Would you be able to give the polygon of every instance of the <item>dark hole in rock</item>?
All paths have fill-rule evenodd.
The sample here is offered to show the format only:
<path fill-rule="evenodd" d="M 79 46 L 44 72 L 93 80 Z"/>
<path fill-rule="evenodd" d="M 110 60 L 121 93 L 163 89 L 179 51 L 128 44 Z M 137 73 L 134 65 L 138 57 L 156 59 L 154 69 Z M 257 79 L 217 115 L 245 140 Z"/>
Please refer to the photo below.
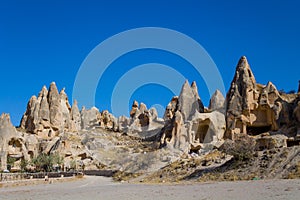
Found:
<path fill-rule="evenodd" d="M 251 126 L 247 126 L 247 134 L 249 135 L 256 136 L 254 135 L 259 135 L 259 134 L 267 132 L 271 130 L 271 126 L 261 126 L 257 127 Z"/>

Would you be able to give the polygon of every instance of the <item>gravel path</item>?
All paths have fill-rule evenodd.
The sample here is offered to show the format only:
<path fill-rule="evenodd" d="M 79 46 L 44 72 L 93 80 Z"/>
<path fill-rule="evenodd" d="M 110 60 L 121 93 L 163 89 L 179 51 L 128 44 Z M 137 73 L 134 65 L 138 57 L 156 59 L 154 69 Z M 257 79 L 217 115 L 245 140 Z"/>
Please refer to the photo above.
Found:
<path fill-rule="evenodd" d="M 287 200 L 299 199 L 300 195 L 300 180 L 268 180 L 250 181 L 228 182 L 205 183 L 170 185 L 157 185 L 139 184 L 117 183 L 112 182 L 111 179 L 102 177 L 87 177 L 87 176 L 81 180 L 61 183 L 43 184 L 38 185 L 24 186 L 5 188 L 0 188 L 0 199 L 3 200 L 9 199 L 10 200 L 36 200 L 34 199 L 43 200 L 57 200 L 61 199 L 68 200 L 106 199 L 117 200 L 142 199 L 155 199 L 174 200 L 207 199 L 205 200 L 214 199 L 268 199 L 289 199 Z"/>

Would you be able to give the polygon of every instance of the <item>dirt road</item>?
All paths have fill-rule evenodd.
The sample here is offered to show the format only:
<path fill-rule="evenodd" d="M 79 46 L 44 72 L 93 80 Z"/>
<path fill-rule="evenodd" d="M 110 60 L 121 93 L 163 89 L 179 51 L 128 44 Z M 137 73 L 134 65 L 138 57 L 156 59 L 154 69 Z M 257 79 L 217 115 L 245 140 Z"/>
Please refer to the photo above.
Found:
<path fill-rule="evenodd" d="M 118 183 L 112 182 L 111 179 L 102 177 L 86 177 L 78 181 L 73 181 L 69 182 L 24 186 L 5 188 L 0 188 L 0 200 L 28 200 L 32 199 L 45 200 L 57 200 L 61 199 L 68 200 L 106 199 L 117 200 L 142 199 L 160 199 L 169 200 L 212 199 L 273 199 L 289 199 L 287 200 L 299 199 L 300 195 L 300 180 L 278 180 L 229 182 L 206 183 L 173 185 L 154 185 L 140 184 Z"/>

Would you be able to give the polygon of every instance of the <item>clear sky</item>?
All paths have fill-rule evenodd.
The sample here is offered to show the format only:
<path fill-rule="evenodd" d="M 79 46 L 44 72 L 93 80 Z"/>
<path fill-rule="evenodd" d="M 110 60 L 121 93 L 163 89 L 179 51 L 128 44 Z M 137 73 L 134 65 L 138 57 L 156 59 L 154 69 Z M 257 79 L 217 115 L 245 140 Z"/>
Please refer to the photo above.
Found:
<path fill-rule="evenodd" d="M 48 85 L 54 80 L 60 90 L 65 87 L 70 99 L 72 99 L 73 85 L 78 71 L 82 63 L 89 53 L 101 42 L 114 35 L 130 29 L 142 27 L 162 27 L 178 31 L 192 38 L 204 47 L 216 64 L 223 78 L 226 90 L 229 88 L 237 62 L 242 55 L 246 55 L 257 81 L 264 84 L 270 80 L 280 89 L 288 91 L 297 89 L 300 72 L 300 2 L 295 0 L 279 1 L 245 1 L 231 0 L 227 1 L 175 0 L 140 0 L 134 1 L 118 0 L 81 0 L 55 0 L 47 1 L 32 0 L 24 1 L 9 0 L 0 2 L 0 64 L 1 68 L 0 85 L 0 113 L 10 113 L 14 124 L 18 125 L 22 115 L 25 111 L 27 102 L 32 95 L 37 95 L 43 85 Z M 95 103 L 100 110 L 110 109 L 110 96 L 114 85 L 120 77 L 134 66 L 153 62 L 165 64 L 178 70 L 190 81 L 197 80 L 199 92 L 205 105 L 208 105 L 209 97 L 208 90 L 200 76 L 195 75 L 188 63 L 172 53 L 150 49 L 146 49 L 129 53 L 120 57 L 106 71 L 100 81 L 103 85 L 97 88 Z M 173 95 L 168 89 L 156 84 L 140 86 L 131 97 L 130 101 L 136 99 L 150 105 L 158 104 L 166 105 Z"/>

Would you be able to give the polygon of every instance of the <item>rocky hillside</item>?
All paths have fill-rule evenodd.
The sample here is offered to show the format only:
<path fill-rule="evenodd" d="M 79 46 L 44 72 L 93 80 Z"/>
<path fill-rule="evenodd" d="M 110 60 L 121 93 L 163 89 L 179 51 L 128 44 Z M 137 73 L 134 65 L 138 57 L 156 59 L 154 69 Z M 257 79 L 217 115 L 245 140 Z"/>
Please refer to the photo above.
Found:
<path fill-rule="evenodd" d="M 64 159 L 60 166 L 63 171 L 73 168 L 81 170 L 94 170 L 107 169 L 119 171 L 114 177 L 119 180 L 141 176 L 136 180 L 157 182 L 168 181 L 201 180 L 226 180 L 264 178 L 289 178 L 298 177 L 300 162 L 299 148 L 300 136 L 300 91 L 296 94 L 286 94 L 277 90 L 275 85 L 269 82 L 265 85 L 257 83 L 246 57 L 243 56 L 238 62 L 232 82 L 225 99 L 218 90 L 212 95 L 208 109 L 203 106 L 195 81 L 190 84 L 187 80 L 183 85 L 179 96 L 172 97 L 166 108 L 163 120 L 159 118 L 154 108 L 149 108 L 143 103 L 133 102 L 132 109 L 129 117 L 124 116 L 116 117 L 107 111 L 100 111 L 95 107 L 88 109 L 83 107 L 80 111 L 75 100 L 72 107 L 63 88 L 59 93 L 55 83 L 51 83 L 48 89 L 44 86 L 38 95 L 31 97 L 18 129 L 12 126 L 8 114 L 2 114 L 0 121 L 0 146 L 1 170 L 5 170 L 10 165 L 11 170 L 18 171 L 27 163 L 42 154 L 48 155 L 57 153 Z M 34 166 L 28 164 L 25 170 L 34 170 Z"/>

